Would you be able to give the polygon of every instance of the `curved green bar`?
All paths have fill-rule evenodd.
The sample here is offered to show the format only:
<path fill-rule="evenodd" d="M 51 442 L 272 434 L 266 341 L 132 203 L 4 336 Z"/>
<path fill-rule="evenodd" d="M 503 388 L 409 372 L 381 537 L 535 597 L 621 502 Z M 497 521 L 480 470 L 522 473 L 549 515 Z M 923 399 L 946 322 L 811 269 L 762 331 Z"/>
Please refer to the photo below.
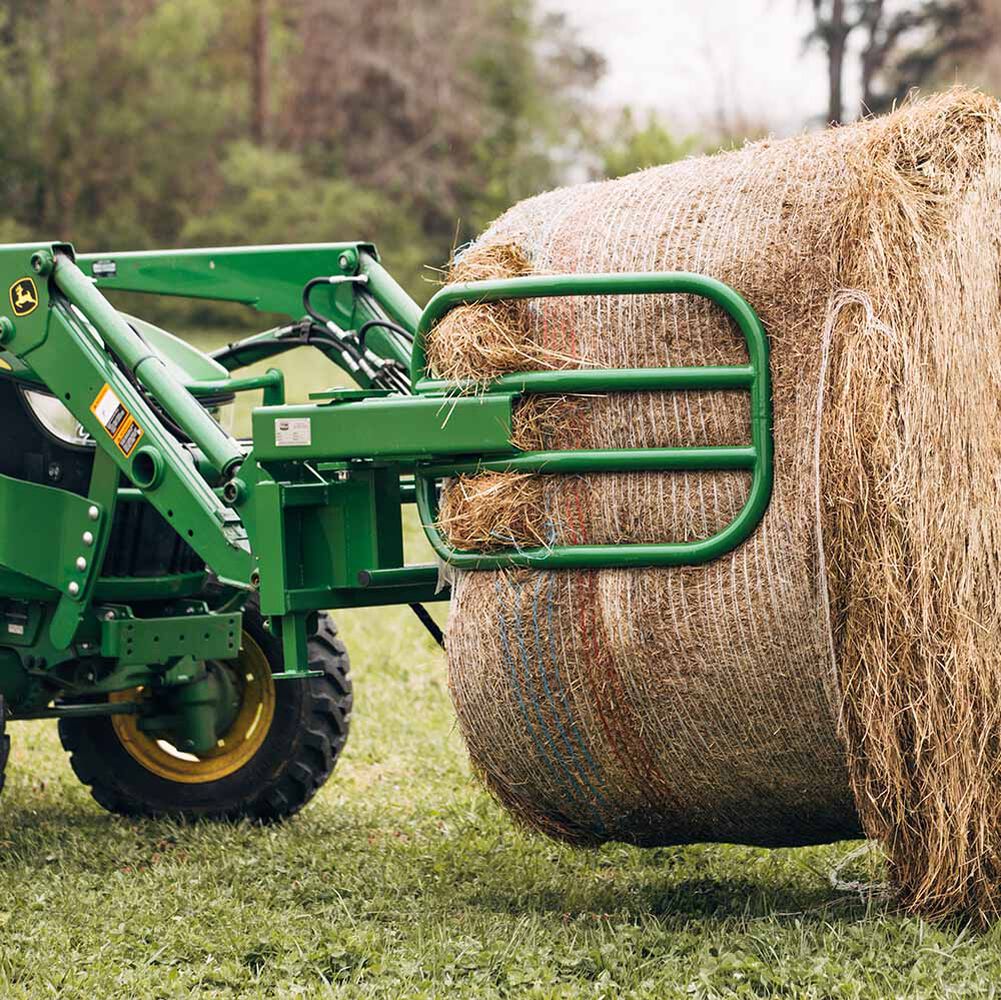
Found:
<path fill-rule="evenodd" d="M 426 535 L 439 557 L 457 568 L 485 570 L 516 566 L 549 569 L 694 565 L 710 561 L 734 549 L 751 535 L 759 524 L 769 504 L 773 483 L 772 411 L 767 338 L 755 311 L 738 292 L 713 278 L 686 272 L 536 276 L 459 284 L 442 289 L 431 300 L 418 321 L 412 358 L 412 380 L 418 394 L 444 396 L 457 391 L 483 390 L 482 385 L 426 378 L 426 335 L 436 322 L 457 305 L 510 299 L 586 295 L 693 294 L 712 300 L 734 319 L 745 339 L 749 357 L 748 365 L 647 369 L 583 369 L 505 374 L 489 383 L 485 392 L 549 393 L 745 389 L 751 394 L 751 439 L 750 446 L 524 452 L 513 450 L 513 456 L 446 463 L 418 463 L 415 472 L 416 500 Z M 541 474 L 575 474 L 627 471 L 700 471 L 744 469 L 752 470 L 751 488 L 743 509 L 729 525 L 709 538 L 688 542 L 600 545 L 558 545 L 535 548 L 513 548 L 489 553 L 453 550 L 437 529 L 436 481 L 447 476 L 485 471 L 529 471 Z"/>
<path fill-rule="evenodd" d="M 752 446 L 730 447 L 691 447 L 522 452 L 511 458 L 478 459 L 466 462 L 456 461 L 422 465 L 420 471 L 426 477 L 433 479 L 485 471 L 509 472 L 532 472 L 542 474 L 576 474 L 637 471 L 698 471 L 753 470 L 757 464 L 757 454 Z"/>
<path fill-rule="evenodd" d="M 546 275 L 453 284 L 443 288 L 431 298 L 418 321 L 412 358 L 412 380 L 414 384 L 424 378 L 426 365 L 425 342 L 427 333 L 444 314 L 457 305 L 490 302 L 507 299 L 593 295 L 692 294 L 710 299 L 732 316 L 746 338 L 751 364 L 756 370 L 767 369 L 767 343 L 758 317 L 743 297 L 724 283 L 704 275 L 687 272 L 624 272 L 601 274 Z"/>

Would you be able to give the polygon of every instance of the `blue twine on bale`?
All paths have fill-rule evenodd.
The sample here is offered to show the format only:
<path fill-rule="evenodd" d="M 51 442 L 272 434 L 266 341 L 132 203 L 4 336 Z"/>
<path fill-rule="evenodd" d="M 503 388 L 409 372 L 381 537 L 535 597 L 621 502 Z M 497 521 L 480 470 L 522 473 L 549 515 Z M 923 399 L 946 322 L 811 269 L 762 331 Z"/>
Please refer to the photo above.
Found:
<path fill-rule="evenodd" d="M 556 748 L 553 737 L 545 721 L 533 684 L 528 691 L 531 671 L 521 623 L 521 584 L 511 582 L 507 585 L 515 591 L 514 612 L 515 634 L 525 681 L 524 689 L 520 678 L 517 662 L 512 653 L 511 644 L 503 609 L 504 604 L 500 578 L 495 581 L 495 589 L 498 599 L 498 617 L 501 645 L 511 681 L 527 731 L 536 747 L 541 761 L 568 802 L 584 807 L 593 815 L 600 830 L 604 832 L 603 820 L 593 801 L 582 794 L 583 788 L 580 781 L 572 772 L 563 756 Z M 526 694 L 531 701 L 538 727 L 532 722 L 525 699 Z M 539 732 L 549 748 L 548 754 L 539 737 Z"/>

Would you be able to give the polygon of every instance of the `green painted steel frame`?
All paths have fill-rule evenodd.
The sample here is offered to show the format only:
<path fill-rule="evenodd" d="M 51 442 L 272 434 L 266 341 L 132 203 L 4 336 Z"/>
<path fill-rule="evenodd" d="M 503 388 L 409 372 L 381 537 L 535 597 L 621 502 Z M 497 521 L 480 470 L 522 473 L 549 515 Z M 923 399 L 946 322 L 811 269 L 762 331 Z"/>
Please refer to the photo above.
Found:
<path fill-rule="evenodd" d="M 101 291 L 164 295 L 244 304 L 261 312 L 280 314 L 296 319 L 303 315 L 302 293 L 307 280 L 324 275 L 335 275 L 345 280 L 316 291 L 314 300 L 340 327 L 353 328 L 368 320 L 387 317 L 412 331 L 420 314 L 419 308 L 379 262 L 376 247 L 364 242 L 333 243 L 94 253 L 78 255 L 77 263 Z M 297 347 L 296 341 L 281 341 L 271 329 L 250 340 L 240 354 L 221 361 L 231 371 Z M 373 329 L 366 343 L 376 354 L 408 365 L 410 358 L 398 339 L 382 328 Z M 340 358 L 318 346 L 334 364 L 343 367 Z M 348 372 L 363 385 L 367 383 L 361 373 Z"/>
<path fill-rule="evenodd" d="M 451 309 L 464 304 L 528 298 L 594 295 L 687 294 L 707 298 L 731 316 L 744 337 L 749 357 L 748 365 L 678 368 L 537 371 L 508 375 L 493 380 L 484 391 L 509 394 L 744 389 L 751 396 L 751 438 L 750 445 L 688 448 L 620 449 L 522 452 L 514 456 L 462 462 L 417 462 L 415 469 L 418 506 L 426 534 L 439 557 L 458 568 L 478 570 L 518 566 L 547 569 L 692 565 L 707 562 L 735 549 L 756 530 L 769 504 L 773 482 L 772 411 L 767 337 L 758 316 L 744 298 L 726 284 L 704 275 L 682 272 L 536 276 L 457 284 L 442 289 L 431 299 L 418 322 L 412 360 L 412 379 L 416 393 L 437 395 L 473 391 L 484 387 L 427 378 L 426 339 L 432 327 Z M 640 544 L 565 544 L 489 552 L 460 551 L 450 546 L 437 528 L 437 482 L 444 477 L 488 470 L 562 474 L 638 471 L 748 470 L 752 481 L 744 507 L 729 525 L 708 538 L 690 541 Z"/>
<path fill-rule="evenodd" d="M 77 258 L 78 266 L 95 279 L 96 286 L 104 291 L 123 291 L 240 303 L 262 312 L 298 316 L 302 314 L 302 294 L 304 283 L 312 277 L 334 273 L 357 274 L 361 253 L 376 254 L 371 244 L 353 242 L 338 243 L 235 247 L 219 247 L 175 250 L 115 252 L 80 254 Z M 340 322 L 349 321 L 353 307 L 351 294 L 337 295 L 335 318 Z M 345 293 L 349 292 L 349 286 L 342 286 Z"/>
<path fill-rule="evenodd" d="M 120 666 L 144 666 L 151 663 L 159 664 L 191 654 L 193 640 L 197 641 L 199 656 L 204 659 L 230 659 L 239 651 L 242 614 L 238 612 L 230 614 L 214 613 L 191 614 L 157 618 L 118 617 L 101 622 L 101 655 L 117 661 Z"/>

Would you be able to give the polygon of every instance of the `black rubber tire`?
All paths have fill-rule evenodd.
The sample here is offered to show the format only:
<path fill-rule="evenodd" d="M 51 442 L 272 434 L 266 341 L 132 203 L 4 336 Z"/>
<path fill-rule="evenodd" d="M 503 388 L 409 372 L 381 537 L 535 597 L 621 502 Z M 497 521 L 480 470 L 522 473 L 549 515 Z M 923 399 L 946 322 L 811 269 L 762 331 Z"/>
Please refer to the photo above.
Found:
<path fill-rule="evenodd" d="M 5 717 L 4 699 L 0 695 L 0 792 L 3 789 L 5 780 L 5 773 L 10 747 L 10 738 L 5 731 L 6 715 Z"/>
<path fill-rule="evenodd" d="M 60 738 L 77 778 L 90 787 L 94 799 L 109 811 L 128 816 L 170 816 L 232 820 L 246 818 L 260 822 L 280 821 L 296 813 L 311 799 L 328 778 L 347 739 L 352 702 L 348 654 L 330 617 L 321 613 L 317 631 L 309 640 L 309 668 L 323 671 L 323 676 L 303 681 L 277 681 L 275 712 L 268 734 L 256 754 L 237 771 L 213 782 L 189 783 L 169 780 L 148 770 L 123 747 L 108 717 L 61 719 L 59 725 Z M 244 611 L 244 628 L 265 652 L 274 673 L 283 670 L 282 642 L 265 630 L 255 595 Z"/>

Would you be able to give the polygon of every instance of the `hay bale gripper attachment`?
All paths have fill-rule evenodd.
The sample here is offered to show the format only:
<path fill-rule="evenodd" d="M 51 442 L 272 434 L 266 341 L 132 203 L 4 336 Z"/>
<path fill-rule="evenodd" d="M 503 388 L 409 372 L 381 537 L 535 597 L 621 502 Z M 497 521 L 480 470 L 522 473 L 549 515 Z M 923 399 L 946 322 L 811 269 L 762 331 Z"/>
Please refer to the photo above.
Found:
<path fill-rule="evenodd" d="M 404 564 L 402 506 L 416 503 L 427 536 L 440 559 L 466 571 L 517 566 L 548 569 L 685 565 L 708 561 L 736 547 L 754 531 L 768 505 L 772 480 L 771 406 L 766 336 L 753 310 L 734 290 L 710 278 L 686 273 L 533 276 L 447 286 L 421 311 L 380 265 L 374 246 L 359 243 L 77 255 L 69 244 L 47 243 L 0 247 L 0 272 L 10 297 L 0 304 L 0 402 L 5 438 L 0 467 L 0 719 L 56 718 L 76 772 L 103 806 L 118 812 L 281 818 L 301 808 L 328 776 L 346 739 L 352 701 L 347 656 L 326 611 L 409 603 L 435 632 L 422 603 L 448 598 L 436 565 Z M 730 315 L 746 339 L 749 361 L 741 366 L 538 371 L 504 375 L 485 385 L 441 381 L 425 371 L 425 336 L 449 309 L 464 303 L 548 296 L 688 294 L 709 298 Z M 486 470 L 578 474 L 607 471 L 734 470 L 751 471 L 752 487 L 740 515 L 707 540 L 637 545 L 560 545 L 475 552 L 454 550 L 436 526 L 440 483 L 450 476 Z M 524 452 L 511 445 L 512 409 L 528 394 L 744 389 L 751 394 L 751 441 L 740 446 Z M 241 303 L 291 322 L 205 355 L 169 333 L 114 308 L 103 289 Z M 314 393 L 310 402 L 286 403 L 281 371 L 239 376 L 239 369 L 306 345 L 317 350 L 361 387 Z M 262 390 L 249 441 L 235 440 L 218 419 L 237 392 Z"/>

